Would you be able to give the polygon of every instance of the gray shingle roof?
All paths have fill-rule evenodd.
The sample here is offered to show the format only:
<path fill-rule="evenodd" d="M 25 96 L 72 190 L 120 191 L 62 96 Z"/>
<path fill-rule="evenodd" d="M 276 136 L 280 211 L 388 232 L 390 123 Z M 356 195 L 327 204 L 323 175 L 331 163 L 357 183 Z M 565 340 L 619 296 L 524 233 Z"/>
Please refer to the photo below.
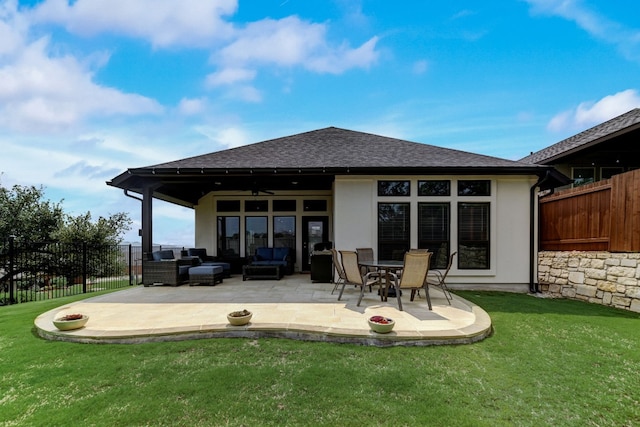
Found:
<path fill-rule="evenodd" d="M 571 153 L 606 140 L 618 133 L 633 126 L 640 124 L 640 109 L 634 109 L 628 112 L 559 142 L 544 149 L 525 157 L 519 161 L 532 164 L 550 164 Z"/>
<path fill-rule="evenodd" d="M 337 174 L 363 175 L 448 174 L 466 175 L 489 174 L 513 174 L 547 176 L 544 182 L 550 188 L 568 183 L 569 179 L 554 171 L 552 167 L 514 161 L 360 132 L 331 127 L 270 140 L 245 146 L 146 167 L 128 169 L 106 184 L 141 194 L 153 187 L 153 197 L 191 207 L 195 206 L 202 195 L 212 191 L 254 191 L 262 189 L 275 190 L 330 190 Z"/>
<path fill-rule="evenodd" d="M 506 168 L 531 167 L 531 165 L 509 160 L 376 135 L 332 127 L 321 129 L 284 137 L 226 150 L 151 166 L 147 167 L 160 169 L 169 168 L 205 168 L 209 169 L 224 168 L 232 169 L 253 168 L 356 168 L 401 168 L 424 167 L 497 168 Z"/>

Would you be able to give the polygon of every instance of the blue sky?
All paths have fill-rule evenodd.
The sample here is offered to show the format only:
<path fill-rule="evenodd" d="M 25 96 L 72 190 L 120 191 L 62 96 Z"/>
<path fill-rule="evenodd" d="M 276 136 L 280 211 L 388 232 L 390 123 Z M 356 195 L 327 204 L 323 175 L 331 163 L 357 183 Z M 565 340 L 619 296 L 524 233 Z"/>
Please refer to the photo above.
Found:
<path fill-rule="evenodd" d="M 640 105 L 640 15 L 635 1 L 575 0 L 430 1 L 346 0 L 78 0 L 0 1 L 0 183 L 7 188 L 15 184 L 44 186 L 47 198 L 58 203 L 71 215 L 90 211 L 94 217 L 128 211 L 135 224 L 124 240 L 138 242 L 140 204 L 104 183 L 129 168 L 146 166 L 330 126 L 334 126 L 516 160 Z M 193 211 L 157 201 L 154 205 L 154 242 L 191 246 L 194 239 Z"/>

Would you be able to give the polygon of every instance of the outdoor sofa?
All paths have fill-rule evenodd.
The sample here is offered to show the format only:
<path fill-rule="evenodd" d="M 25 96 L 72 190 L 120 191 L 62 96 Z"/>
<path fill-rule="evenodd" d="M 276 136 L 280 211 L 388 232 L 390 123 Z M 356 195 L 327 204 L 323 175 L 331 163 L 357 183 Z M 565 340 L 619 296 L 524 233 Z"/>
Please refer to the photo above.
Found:
<path fill-rule="evenodd" d="M 288 247 L 278 247 L 274 248 L 264 247 L 257 247 L 254 255 L 250 262 L 250 266 L 279 266 L 284 273 L 288 275 L 293 274 L 294 263 L 293 256 L 293 251 Z"/>

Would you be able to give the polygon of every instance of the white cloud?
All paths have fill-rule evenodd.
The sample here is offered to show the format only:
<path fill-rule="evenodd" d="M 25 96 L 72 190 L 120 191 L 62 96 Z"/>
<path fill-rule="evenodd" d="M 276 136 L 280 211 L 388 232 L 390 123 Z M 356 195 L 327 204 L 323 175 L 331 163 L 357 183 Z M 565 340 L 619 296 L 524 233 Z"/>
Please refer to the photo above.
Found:
<path fill-rule="evenodd" d="M 104 33 L 120 35 L 147 40 L 156 48 L 165 48 L 185 46 L 210 48 L 214 51 L 211 56 L 217 70 L 205 77 L 205 86 L 209 88 L 225 86 L 243 85 L 233 94 L 244 100 L 257 102 L 262 98 L 257 90 L 245 84 L 255 79 L 258 66 L 299 67 L 318 73 L 339 74 L 353 68 L 367 68 L 377 61 L 379 53 L 376 49 L 378 37 L 373 37 L 354 49 L 346 42 L 336 45 L 327 41 L 327 25 L 302 20 L 295 15 L 279 19 L 264 19 L 250 23 L 241 28 L 224 19 L 237 11 L 238 5 L 236 0 L 78 0 L 74 2 L 67 0 L 46 0 L 26 12 L 33 23 L 51 23 L 63 26 L 70 33 L 83 36 L 92 36 Z"/>
<path fill-rule="evenodd" d="M 476 15 L 478 13 L 474 11 L 468 9 L 464 9 L 454 14 L 450 19 L 452 20 L 456 20 L 470 16 Z"/>
<path fill-rule="evenodd" d="M 33 9 L 32 15 L 34 22 L 54 23 L 64 26 L 69 32 L 85 36 L 91 36 L 102 33 L 121 34 L 146 39 L 155 47 L 188 46 L 203 47 L 230 36 L 233 31 L 232 25 L 221 17 L 233 14 L 237 9 L 237 0 L 111 0 L 78 0 L 69 4 L 69 0 L 46 0 Z"/>
<path fill-rule="evenodd" d="M 627 59 L 635 61 L 640 61 L 640 29 L 630 28 L 623 25 L 597 13 L 584 6 L 582 1 L 578 0 L 525 0 L 531 7 L 532 14 L 543 14 L 561 17 L 574 22 L 581 28 L 594 37 L 617 47 Z"/>
<path fill-rule="evenodd" d="M 0 59 L 4 55 L 10 54 L 18 51 L 23 45 L 23 41 L 28 30 L 28 26 L 26 20 L 17 11 L 17 0 L 0 2 Z"/>
<path fill-rule="evenodd" d="M 162 111 L 161 106 L 154 100 L 135 94 L 126 94 L 114 89 L 97 85 L 92 81 L 93 71 L 70 55 L 57 57 L 49 56 L 49 42 L 47 38 L 42 38 L 26 46 L 9 61 L 0 61 L 0 126 L 25 131 L 63 129 L 79 122 L 88 116 L 101 115 L 124 115 L 155 114 Z"/>
<path fill-rule="evenodd" d="M 352 68 L 366 68 L 377 61 L 379 54 L 376 50 L 378 38 L 374 37 L 356 48 L 351 48 L 346 42 L 337 47 L 332 45 L 326 40 L 327 25 L 304 21 L 295 16 L 291 16 L 279 20 L 267 19 L 251 23 L 237 33 L 235 40 L 212 56 L 212 61 L 222 68 L 209 77 L 209 83 L 215 85 L 250 80 L 256 76 L 251 68 L 260 65 L 273 65 L 281 67 L 291 67 L 298 66 L 316 72 L 338 74 Z"/>
<path fill-rule="evenodd" d="M 262 93 L 256 88 L 252 86 L 244 85 L 239 87 L 235 87 L 228 95 L 233 98 L 238 98 L 248 102 L 257 103 L 262 101 Z"/>
<path fill-rule="evenodd" d="M 611 95 L 607 96 L 596 102 L 591 101 L 580 103 L 576 108 L 562 112 L 553 117 L 546 128 L 554 132 L 577 131 L 584 130 L 588 128 L 601 123 L 624 113 L 635 108 L 640 108 L 640 97 L 637 90 L 630 89 Z"/>
<path fill-rule="evenodd" d="M 190 99 L 184 98 L 180 100 L 178 106 L 178 110 L 180 114 L 188 116 L 194 115 L 202 113 L 205 109 L 207 103 L 205 99 L 201 98 L 195 99 Z"/>
<path fill-rule="evenodd" d="M 215 143 L 223 147 L 223 149 L 233 148 L 245 145 L 251 142 L 250 136 L 242 129 L 237 127 L 215 128 L 208 126 L 201 126 L 196 129 L 199 132 Z"/>
<path fill-rule="evenodd" d="M 349 48 L 345 43 L 338 48 L 330 49 L 318 55 L 314 55 L 309 58 L 305 66 L 309 69 L 318 72 L 335 74 L 339 74 L 351 68 L 367 68 L 377 61 L 379 54 L 375 49 L 379 37 L 373 37 L 359 47 L 354 49 Z"/>
<path fill-rule="evenodd" d="M 256 71 L 244 68 L 235 68 L 231 67 L 209 74 L 206 78 L 205 83 L 208 88 L 224 85 L 234 84 L 240 82 L 244 82 L 253 80 L 257 74 Z"/>
<path fill-rule="evenodd" d="M 246 28 L 240 31 L 236 40 L 220 51 L 220 62 L 228 66 L 238 65 L 250 63 L 271 63 L 283 66 L 289 66 L 299 64 L 308 58 L 309 54 L 323 47 L 326 30 L 325 25 L 303 22 L 298 17 L 292 16 L 280 20 L 266 19 L 249 24 Z"/>

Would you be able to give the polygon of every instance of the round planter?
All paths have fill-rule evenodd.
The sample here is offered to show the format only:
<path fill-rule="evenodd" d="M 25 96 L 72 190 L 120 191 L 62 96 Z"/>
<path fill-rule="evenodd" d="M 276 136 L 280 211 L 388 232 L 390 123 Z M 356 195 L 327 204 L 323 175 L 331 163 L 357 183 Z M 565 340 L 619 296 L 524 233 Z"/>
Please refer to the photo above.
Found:
<path fill-rule="evenodd" d="M 252 313 L 246 310 L 237 312 L 233 312 L 227 315 L 227 318 L 230 324 L 234 326 L 240 326 L 248 324 L 252 317 Z"/>
<path fill-rule="evenodd" d="M 368 319 L 368 323 L 372 331 L 379 333 L 390 333 L 395 325 L 395 321 L 393 319 L 382 317 L 386 323 L 380 323 L 381 316 L 373 316 Z"/>
<path fill-rule="evenodd" d="M 78 329 L 84 327 L 89 319 L 89 317 L 83 314 L 82 317 L 77 319 L 66 320 L 64 317 L 53 320 L 54 325 L 60 330 L 65 331 L 69 330 Z"/>

